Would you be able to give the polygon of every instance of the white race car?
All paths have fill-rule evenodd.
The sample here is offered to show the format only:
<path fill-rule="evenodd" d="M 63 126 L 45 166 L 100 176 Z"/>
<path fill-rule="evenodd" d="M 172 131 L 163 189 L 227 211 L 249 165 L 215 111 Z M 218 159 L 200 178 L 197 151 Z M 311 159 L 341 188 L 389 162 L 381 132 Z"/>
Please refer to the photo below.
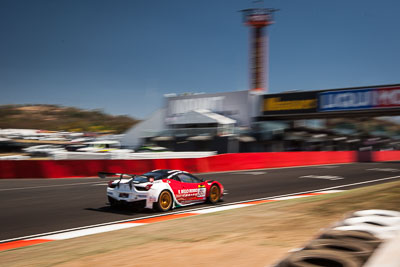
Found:
<path fill-rule="evenodd" d="M 164 169 L 160 170 L 155 170 L 141 175 L 117 173 L 98 172 L 101 179 L 110 176 L 119 176 L 119 179 L 109 182 L 107 189 L 107 195 L 110 205 L 113 207 L 123 204 L 136 204 L 151 209 L 155 209 L 161 211 L 166 211 L 178 207 L 207 202 L 214 204 L 221 200 L 224 195 L 224 188 L 221 183 L 213 180 L 204 180 L 196 177 L 188 172 L 177 170 L 169 170 Z"/>

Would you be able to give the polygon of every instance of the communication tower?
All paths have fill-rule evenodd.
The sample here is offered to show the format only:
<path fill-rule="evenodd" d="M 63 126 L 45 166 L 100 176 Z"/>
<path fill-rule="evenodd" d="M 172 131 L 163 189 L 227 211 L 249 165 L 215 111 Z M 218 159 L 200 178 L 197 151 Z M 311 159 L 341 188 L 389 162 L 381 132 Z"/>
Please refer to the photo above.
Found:
<path fill-rule="evenodd" d="M 251 27 L 251 71 L 251 90 L 262 93 L 268 91 L 268 36 L 265 29 L 268 26 L 274 23 L 273 18 L 273 13 L 279 10 L 278 9 L 268 8 L 254 8 L 250 9 L 241 10 L 243 16 L 243 20 L 246 26 Z"/>

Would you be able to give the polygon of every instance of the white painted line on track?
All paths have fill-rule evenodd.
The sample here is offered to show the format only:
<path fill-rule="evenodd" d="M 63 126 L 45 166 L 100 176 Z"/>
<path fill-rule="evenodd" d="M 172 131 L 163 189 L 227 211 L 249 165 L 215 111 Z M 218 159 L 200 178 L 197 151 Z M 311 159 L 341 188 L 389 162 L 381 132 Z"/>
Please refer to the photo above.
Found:
<path fill-rule="evenodd" d="M 216 212 L 222 211 L 235 209 L 244 207 L 253 206 L 253 204 L 234 204 L 236 205 L 228 206 L 216 207 L 202 210 L 198 210 L 193 213 L 195 213 L 204 214 Z"/>
<path fill-rule="evenodd" d="M 40 236 L 42 237 L 32 238 L 28 240 L 41 239 L 62 240 L 68 239 L 85 236 L 100 233 L 130 228 L 140 226 L 144 224 L 142 223 L 120 223 L 122 224 L 117 224 L 102 226 L 97 227 L 93 228 L 78 230 L 62 233 L 50 235 Z"/>
<path fill-rule="evenodd" d="M 317 190 L 306 191 L 295 193 L 286 194 L 269 197 L 241 201 L 228 203 L 219 205 L 216 207 L 206 207 L 196 208 L 178 211 L 170 212 L 162 214 L 158 214 L 147 216 L 135 218 L 121 220 L 91 225 L 61 230 L 36 234 L 14 238 L 2 240 L 0 240 L 0 243 L 15 241 L 25 239 L 36 239 L 40 238 L 44 236 L 72 231 L 97 227 L 116 224 L 123 223 L 133 223 L 136 221 L 169 215 L 188 213 L 210 213 L 205 210 L 219 208 L 230 207 L 234 205 L 239 205 L 237 204 L 251 206 L 245 202 L 250 202 L 262 200 L 270 200 L 274 198 L 289 196 L 293 196 L 299 194 L 311 193 L 316 192 L 320 192 L 320 190 L 326 190 L 324 189 L 315 189 Z M 341 192 L 341 190 L 332 190 L 336 192 Z M 231 207 L 226 209 L 232 209 Z"/>
<path fill-rule="evenodd" d="M 287 200 L 300 198 L 309 197 L 309 195 L 295 195 L 297 196 L 292 196 L 282 197 L 270 199 L 271 200 L 276 201 Z"/>
<path fill-rule="evenodd" d="M 255 171 L 253 172 L 248 172 L 234 173 L 231 174 L 238 174 L 243 175 L 243 174 L 247 175 L 245 174 L 252 175 L 260 175 L 268 173 L 264 171 Z"/>
<path fill-rule="evenodd" d="M 209 207 L 204 207 L 202 208 L 198 208 L 187 210 L 185 210 L 170 212 L 159 214 L 134 218 L 115 221 L 105 223 L 101 223 L 92 225 L 78 227 L 60 230 L 42 233 L 40 234 L 36 234 L 25 236 L 14 238 L 2 240 L 0 240 L 0 244 L 6 242 L 15 241 L 23 239 L 33 239 L 37 237 L 47 236 L 48 235 L 67 232 L 72 231 L 84 229 L 88 229 L 96 227 L 111 225 L 121 223 L 134 223 L 134 222 L 139 220 L 148 219 L 170 215 L 186 213 L 189 213 L 193 211 L 197 211 L 199 210 L 206 209 Z M 225 204 L 221 205 L 221 206 L 234 204 L 232 203 L 228 203 L 230 204 Z"/>
<path fill-rule="evenodd" d="M 215 209 L 214 213 L 220 210 L 217 209 L 221 208 L 221 210 L 235 209 L 237 207 L 229 208 L 232 206 L 240 204 L 242 205 L 240 207 L 255 205 L 253 204 L 246 204 L 246 202 L 250 202 L 264 200 L 284 200 L 285 197 L 289 197 L 296 198 L 303 194 L 314 193 L 335 193 L 342 192 L 342 190 L 335 190 L 335 189 L 352 186 L 371 183 L 388 180 L 399 179 L 400 176 L 392 176 L 394 177 L 389 177 L 377 179 L 361 182 L 318 189 L 294 193 L 286 194 L 275 196 L 255 199 L 235 202 L 224 204 L 217 207 L 206 208 L 198 208 L 168 213 L 129 219 L 122 220 L 99 224 L 68 229 L 57 231 L 14 238 L 4 240 L 0 240 L 0 243 L 4 243 L 14 241 L 32 239 L 42 239 L 46 236 L 59 233 L 66 233 L 72 231 L 84 229 L 89 229 L 97 227 L 106 226 L 122 223 L 129 222 L 135 225 L 135 221 L 169 215 L 189 213 L 210 213 L 209 209 Z"/>
<path fill-rule="evenodd" d="M 85 185 L 89 184 L 96 185 L 101 185 L 105 184 L 103 182 L 99 184 L 99 182 L 88 182 L 86 183 L 74 183 L 68 184 L 52 185 L 36 186 L 26 187 L 12 188 L 0 189 L 0 191 L 9 191 L 18 190 L 35 189 L 44 188 L 59 187 L 68 186 Z"/>
<path fill-rule="evenodd" d="M 329 190 L 333 189 L 346 187 L 358 185 L 371 183 L 383 181 L 388 180 L 399 179 L 400 177 L 400 176 L 392 176 L 394 177 L 389 177 L 377 179 L 361 182 L 354 183 L 350 184 L 344 185 L 335 186 L 323 189 L 320 190 Z"/>
<path fill-rule="evenodd" d="M 375 171 L 390 172 L 398 172 L 400 171 L 399 169 L 391 168 L 370 168 L 372 169 L 367 169 L 367 171 Z"/>
<path fill-rule="evenodd" d="M 335 189 L 352 186 L 363 184 L 371 183 L 388 180 L 399 179 L 400 177 L 400 176 L 392 176 L 394 177 L 389 177 L 377 179 L 374 180 L 355 183 L 344 185 L 335 186 L 331 187 L 305 191 L 294 193 L 285 194 L 276 196 L 268 197 L 242 201 L 233 202 L 226 205 L 237 204 L 239 204 L 249 202 L 263 200 L 272 200 L 270 199 L 281 197 L 298 195 L 312 193 L 321 192 L 321 193 L 325 192 L 332 193 L 338 193 L 344 191 L 342 190 L 335 190 Z"/>
<path fill-rule="evenodd" d="M 58 240 L 62 240 L 90 235 L 100 233 L 129 228 L 153 223 L 150 217 L 150 220 L 141 220 L 137 219 L 133 221 L 125 223 L 118 223 L 110 225 L 100 226 L 84 229 L 64 232 L 62 233 L 50 235 L 39 235 L 34 238 L 24 239 L 20 239 L 13 241 L 4 242 L 0 241 L 0 251 L 29 246 L 31 245 L 54 241 Z M 177 213 L 173 214 L 169 213 L 165 214 L 165 216 L 153 216 L 161 218 L 161 220 L 155 219 L 153 222 L 162 221 L 167 221 L 172 219 L 177 218 L 200 215 L 202 214 L 234 209 L 244 207 L 253 206 L 261 203 L 244 203 L 242 204 L 230 204 L 223 206 L 205 209 L 198 209 L 193 212 L 184 211 L 181 213 Z M 312 194 L 307 195 L 312 197 Z M 168 215 L 173 217 L 168 217 Z"/>
<path fill-rule="evenodd" d="M 332 193 L 336 193 L 343 192 L 343 190 L 326 190 L 324 191 L 318 191 L 321 193 L 329 193 L 327 194 Z"/>
<path fill-rule="evenodd" d="M 284 169 L 303 168 L 312 168 L 325 166 L 338 165 L 347 165 L 354 164 L 354 162 L 349 162 L 351 163 L 344 163 L 326 164 L 312 165 L 298 166 L 282 167 L 266 168 L 256 169 L 246 170 L 226 171 L 213 172 L 199 173 L 194 173 L 197 175 L 219 174 L 230 173 L 237 173 L 253 171 L 264 171 L 280 169 Z M 336 166 L 339 167 L 341 166 Z"/>
<path fill-rule="evenodd" d="M 324 175 L 304 175 L 306 176 L 301 176 L 298 178 L 310 178 L 317 179 L 334 180 L 339 180 L 344 179 L 344 178 L 340 176 Z"/>

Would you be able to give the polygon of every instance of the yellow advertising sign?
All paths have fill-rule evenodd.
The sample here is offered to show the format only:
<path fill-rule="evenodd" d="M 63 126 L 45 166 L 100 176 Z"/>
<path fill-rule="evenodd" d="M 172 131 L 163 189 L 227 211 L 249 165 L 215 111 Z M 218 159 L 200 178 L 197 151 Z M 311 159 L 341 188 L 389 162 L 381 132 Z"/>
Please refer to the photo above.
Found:
<path fill-rule="evenodd" d="M 317 108 L 317 99 L 294 100 L 290 100 L 282 101 L 280 97 L 273 97 L 269 98 L 265 98 L 264 100 L 263 111 L 271 111 L 292 110 L 298 110 L 313 109 Z"/>

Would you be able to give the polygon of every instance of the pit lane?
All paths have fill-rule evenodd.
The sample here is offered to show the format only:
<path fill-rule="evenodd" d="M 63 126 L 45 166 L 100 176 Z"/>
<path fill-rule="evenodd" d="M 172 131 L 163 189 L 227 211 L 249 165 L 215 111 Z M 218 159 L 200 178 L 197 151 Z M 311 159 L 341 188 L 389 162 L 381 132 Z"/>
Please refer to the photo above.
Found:
<path fill-rule="evenodd" d="M 94 178 L 81 178 L 79 179 L 26 179 L 0 180 L 0 226 L 2 230 L 0 234 L 0 240 L 7 240 L 32 235 L 92 225 L 153 215 L 158 214 L 149 210 L 134 211 L 128 209 L 112 210 L 106 203 L 106 181 Z M 400 165 L 396 162 L 388 162 L 386 163 L 362 163 L 288 168 L 202 174 L 197 176 L 220 181 L 229 192 L 224 201 L 218 205 L 254 199 L 331 188 L 346 189 L 386 182 L 395 179 L 400 179 Z M 204 204 L 178 209 L 182 211 L 193 208 L 208 207 Z M 327 179 L 327 177 L 339 177 L 342 179 Z"/>

